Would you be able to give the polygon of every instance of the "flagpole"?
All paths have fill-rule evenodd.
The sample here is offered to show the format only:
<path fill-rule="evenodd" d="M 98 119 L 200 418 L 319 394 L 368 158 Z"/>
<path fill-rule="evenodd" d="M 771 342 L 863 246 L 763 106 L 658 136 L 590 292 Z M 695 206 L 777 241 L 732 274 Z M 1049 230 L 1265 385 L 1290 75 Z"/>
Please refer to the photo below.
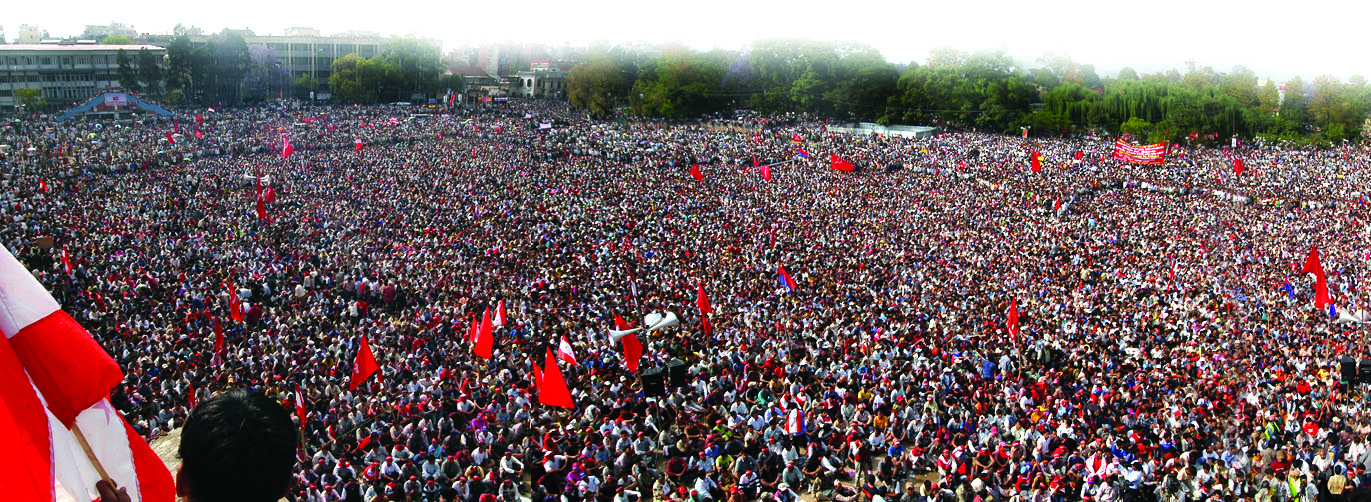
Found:
<path fill-rule="evenodd" d="M 110 477 L 108 473 L 94 453 L 93 450 L 84 436 L 78 424 L 74 424 L 71 430 L 85 454 L 97 471 L 103 481 L 109 485 L 111 489 L 118 489 L 118 485 Z"/>

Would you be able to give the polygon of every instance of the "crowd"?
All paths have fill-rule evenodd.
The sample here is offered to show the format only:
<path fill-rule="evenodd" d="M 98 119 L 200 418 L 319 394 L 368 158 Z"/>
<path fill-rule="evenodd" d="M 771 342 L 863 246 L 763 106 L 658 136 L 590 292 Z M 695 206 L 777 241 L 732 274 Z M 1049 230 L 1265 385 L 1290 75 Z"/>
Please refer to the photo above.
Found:
<path fill-rule="evenodd" d="M 1109 161 L 1109 140 L 1029 138 L 957 132 L 916 138 L 831 135 L 822 122 L 791 118 L 675 124 L 598 123 L 556 103 L 531 101 L 436 116 L 393 106 L 179 110 L 178 120 L 61 123 L 24 119 L 0 128 L 5 190 L 0 239 L 124 367 L 127 378 L 110 399 L 149 440 L 181 424 L 192 401 L 232 387 L 259 390 L 289 409 L 306 408 L 293 501 L 436 500 L 495 502 L 778 501 L 1001 502 L 1254 500 L 1284 502 L 1345 501 L 1371 493 L 1371 416 L 1360 386 L 1338 387 L 1340 357 L 1368 358 L 1364 321 L 1370 245 L 1364 196 L 1371 151 L 1357 144 L 1313 152 L 1260 144 L 1234 148 L 1187 146 L 1160 167 Z M 639 326 L 649 312 L 673 312 L 681 325 L 647 334 L 638 374 L 608 337 L 616 314 Z M 534 369 L 565 338 L 577 359 L 559 363 L 575 402 L 571 409 L 540 405 Z M 474 355 L 467 334 L 473 318 L 502 304 L 508 313 L 489 360 Z M 1312 279 L 1298 272 L 1316 245 L 1343 322 L 1312 306 Z M 637 377 L 674 359 L 687 363 L 687 382 L 649 399 Z M 353 391 L 348 384 L 361 338 L 366 338 L 382 370 Z M 829 169 L 830 153 L 859 165 L 853 173 Z M 258 179 L 275 195 L 257 216 Z M 696 301 L 702 289 L 714 308 L 705 323 Z M 240 303 L 243 322 L 230 319 L 230 295 Z M 1019 313 L 1017 335 L 1005 322 L 1011 306 Z M 1044 155 L 1040 172 L 1028 168 L 1034 149 Z M 1245 159 L 1245 172 L 1233 174 L 1232 158 Z"/>

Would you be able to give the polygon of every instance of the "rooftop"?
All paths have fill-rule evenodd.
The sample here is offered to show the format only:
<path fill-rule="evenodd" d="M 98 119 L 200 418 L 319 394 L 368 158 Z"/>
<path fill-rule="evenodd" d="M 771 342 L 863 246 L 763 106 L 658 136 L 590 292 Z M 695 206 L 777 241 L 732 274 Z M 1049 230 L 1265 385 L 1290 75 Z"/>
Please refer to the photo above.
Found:
<path fill-rule="evenodd" d="M 8 45 L 0 45 L 0 51 L 70 51 L 74 50 L 81 51 L 116 51 L 122 49 L 129 51 L 135 51 L 144 49 L 153 50 L 163 50 L 162 46 L 140 44 L 122 45 L 84 44 L 10 44 Z"/>

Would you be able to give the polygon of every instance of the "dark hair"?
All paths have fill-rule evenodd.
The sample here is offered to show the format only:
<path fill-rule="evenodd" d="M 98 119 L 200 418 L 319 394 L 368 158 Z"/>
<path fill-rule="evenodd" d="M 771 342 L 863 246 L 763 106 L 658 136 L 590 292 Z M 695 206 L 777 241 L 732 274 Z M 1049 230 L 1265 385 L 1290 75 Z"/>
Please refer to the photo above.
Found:
<path fill-rule="evenodd" d="M 284 496 L 289 488 L 296 463 L 296 446 L 295 428 L 289 414 L 281 405 L 262 394 L 240 389 L 235 389 L 212 396 L 196 407 L 187 419 L 183 429 L 178 451 L 189 486 L 189 499 L 195 502 L 274 502 Z"/>

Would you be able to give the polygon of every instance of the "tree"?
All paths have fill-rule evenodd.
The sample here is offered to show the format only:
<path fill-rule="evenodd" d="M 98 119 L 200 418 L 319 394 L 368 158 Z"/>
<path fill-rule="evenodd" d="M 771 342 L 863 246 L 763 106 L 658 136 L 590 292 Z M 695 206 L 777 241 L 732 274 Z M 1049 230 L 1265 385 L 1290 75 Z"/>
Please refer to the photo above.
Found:
<path fill-rule="evenodd" d="M 47 105 L 46 101 L 42 96 L 41 90 L 36 88 L 24 88 L 16 90 L 16 93 L 19 98 L 22 108 L 26 111 L 35 111 L 45 109 Z"/>
<path fill-rule="evenodd" d="M 167 65 L 164 71 L 164 87 L 169 97 L 173 96 L 180 98 L 171 102 L 177 102 L 190 97 L 191 91 L 190 87 L 193 49 L 188 37 L 182 33 L 173 38 L 166 48 L 167 54 Z"/>
<path fill-rule="evenodd" d="M 386 41 L 382 51 L 382 58 L 396 68 L 403 77 L 395 92 L 403 95 L 403 100 L 408 100 L 411 94 L 431 95 L 435 92 L 438 77 L 442 71 L 439 48 L 435 43 L 412 36 L 395 37 Z"/>
<path fill-rule="evenodd" d="M 163 73 L 161 66 L 158 63 L 157 58 L 144 48 L 139 51 L 138 56 L 137 71 L 138 79 L 141 83 L 142 88 L 148 93 L 155 97 L 160 96 L 162 87 Z"/>
<path fill-rule="evenodd" d="M 283 97 L 285 87 L 292 87 L 294 82 L 291 78 L 289 68 L 277 60 L 272 49 L 261 45 L 248 46 L 250 61 L 242 79 L 242 94 L 245 101 L 261 101 Z"/>
<path fill-rule="evenodd" d="M 599 57 L 587 63 L 578 64 L 571 69 L 567 79 L 567 90 L 569 102 L 573 106 L 586 109 L 594 116 L 603 117 L 611 115 L 614 109 L 614 100 L 623 96 L 619 93 L 623 79 L 623 73 L 620 67 L 607 57 Z"/>
<path fill-rule="evenodd" d="M 1134 69 L 1130 67 L 1123 67 L 1119 72 L 1117 76 L 1117 80 L 1136 80 L 1139 78 L 1138 75 Z"/>
<path fill-rule="evenodd" d="M 101 44 L 106 45 L 131 45 L 134 43 L 128 38 L 121 34 L 110 34 L 102 40 Z"/>
<path fill-rule="evenodd" d="M 129 57 L 125 50 L 121 49 L 117 51 L 116 59 L 117 65 L 116 77 L 120 85 L 125 89 L 132 92 L 141 92 L 142 88 L 138 80 L 136 71 L 132 68 Z"/>
<path fill-rule="evenodd" d="M 294 88 L 297 99 L 310 99 L 310 93 L 314 92 L 318 89 L 319 83 L 314 77 L 307 73 L 297 76 L 294 80 Z"/>

